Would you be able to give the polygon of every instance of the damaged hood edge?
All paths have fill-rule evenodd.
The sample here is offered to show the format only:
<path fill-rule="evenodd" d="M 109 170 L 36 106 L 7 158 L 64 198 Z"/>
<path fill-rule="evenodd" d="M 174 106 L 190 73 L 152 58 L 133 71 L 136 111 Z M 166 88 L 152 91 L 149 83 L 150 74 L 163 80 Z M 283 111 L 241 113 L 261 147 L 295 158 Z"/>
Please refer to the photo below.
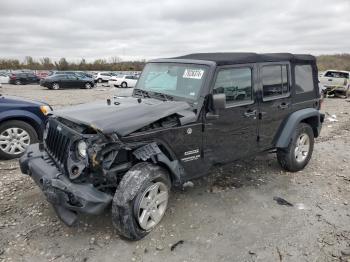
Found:
<path fill-rule="evenodd" d="M 175 114 L 179 114 L 181 124 L 184 125 L 196 121 L 197 118 L 195 113 L 191 110 L 191 106 L 187 102 L 179 101 L 162 101 L 150 98 L 144 99 L 139 103 L 136 98 L 132 97 L 120 98 L 114 99 L 111 105 L 107 105 L 106 101 L 99 101 L 92 103 L 84 104 L 67 108 L 54 112 L 54 116 L 64 118 L 70 121 L 92 127 L 105 134 L 117 133 L 117 135 L 124 136 L 128 135 L 150 124 L 168 116 Z"/>

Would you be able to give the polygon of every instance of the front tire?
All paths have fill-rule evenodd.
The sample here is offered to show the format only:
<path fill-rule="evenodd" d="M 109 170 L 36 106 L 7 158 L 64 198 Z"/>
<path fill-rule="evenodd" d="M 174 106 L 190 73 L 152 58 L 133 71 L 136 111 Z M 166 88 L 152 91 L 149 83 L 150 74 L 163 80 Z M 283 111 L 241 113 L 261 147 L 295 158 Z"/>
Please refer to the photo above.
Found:
<path fill-rule="evenodd" d="M 102 83 L 103 82 L 101 78 L 100 77 L 97 81 L 98 83 Z"/>
<path fill-rule="evenodd" d="M 168 172 L 164 169 L 162 167 L 145 162 L 134 165 L 123 177 L 116 191 L 112 204 L 112 219 L 114 227 L 116 228 L 120 235 L 130 240 L 138 240 L 144 237 L 156 227 L 159 223 L 164 215 L 166 210 L 171 186 Z"/>
<path fill-rule="evenodd" d="M 129 85 L 125 82 L 122 82 L 121 85 L 122 88 L 127 88 L 128 86 Z"/>
<path fill-rule="evenodd" d="M 292 172 L 296 172 L 302 170 L 307 165 L 311 158 L 314 146 L 314 135 L 313 130 L 310 125 L 304 123 L 300 123 L 295 130 L 291 141 L 287 149 L 277 149 L 277 157 L 278 161 L 282 168 L 288 171 Z"/>
<path fill-rule="evenodd" d="M 56 90 L 60 89 L 60 87 L 59 83 L 53 83 L 51 89 Z"/>
<path fill-rule="evenodd" d="M 38 138 L 37 134 L 35 130 L 32 126 L 25 122 L 16 120 L 12 120 L 5 122 L 0 125 L 0 159 L 11 159 L 16 158 L 22 156 L 29 145 L 38 142 Z"/>

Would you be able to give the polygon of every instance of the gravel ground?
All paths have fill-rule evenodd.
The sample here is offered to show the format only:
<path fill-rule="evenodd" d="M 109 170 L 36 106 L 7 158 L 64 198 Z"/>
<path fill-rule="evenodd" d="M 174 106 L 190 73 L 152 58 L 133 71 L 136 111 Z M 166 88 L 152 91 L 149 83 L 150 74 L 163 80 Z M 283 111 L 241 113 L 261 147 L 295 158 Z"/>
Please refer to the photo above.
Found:
<path fill-rule="evenodd" d="M 213 169 L 209 176 L 195 181 L 183 190 L 173 190 L 168 210 L 161 224 L 143 240 L 136 242 L 130 242 L 120 239 L 113 229 L 108 211 L 103 217 L 82 216 L 79 225 L 73 228 L 68 228 L 57 219 L 53 210 L 37 187 L 28 177 L 21 175 L 17 161 L 0 161 L 0 260 L 7 261 L 350 261 L 350 174 L 349 170 L 350 148 L 350 104 L 342 99 L 326 99 L 323 105 L 323 111 L 337 116 L 337 122 L 326 120 L 321 137 L 317 139 L 312 160 L 305 170 L 297 173 L 288 173 L 280 170 L 274 154 L 264 155 L 231 164 L 218 169 Z M 131 89 L 117 89 L 100 86 L 92 90 L 66 90 L 52 91 L 36 86 L 14 86 L 4 85 L 0 93 L 47 101 L 56 108 L 68 105 L 86 102 L 116 94 L 121 95 L 130 94 Z M 281 197 L 292 203 L 293 207 L 279 205 L 272 199 L 276 196 Z"/>

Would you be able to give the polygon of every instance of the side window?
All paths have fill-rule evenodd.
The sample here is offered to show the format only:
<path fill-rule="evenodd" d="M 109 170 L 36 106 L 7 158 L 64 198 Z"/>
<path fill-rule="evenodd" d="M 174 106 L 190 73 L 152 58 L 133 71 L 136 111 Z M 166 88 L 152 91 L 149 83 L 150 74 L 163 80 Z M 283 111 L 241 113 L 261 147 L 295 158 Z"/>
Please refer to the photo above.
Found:
<path fill-rule="evenodd" d="M 252 96 L 253 90 L 252 83 L 252 72 L 251 68 L 245 67 L 247 68 L 236 68 L 224 69 L 220 70 L 217 76 L 213 91 L 215 95 L 216 94 L 222 94 L 222 93 L 226 95 L 226 101 L 228 105 L 244 101 L 252 101 Z"/>
<path fill-rule="evenodd" d="M 329 71 L 327 73 L 326 71 L 325 77 L 333 77 L 333 72 Z"/>
<path fill-rule="evenodd" d="M 296 86 L 295 86 L 297 95 L 298 94 L 308 92 L 310 92 L 314 90 L 313 71 L 311 65 L 296 65 L 295 68 L 295 82 Z"/>
<path fill-rule="evenodd" d="M 133 77 L 131 76 L 126 76 L 125 79 L 133 79 Z"/>
<path fill-rule="evenodd" d="M 263 97 L 268 98 L 276 96 L 280 96 L 285 94 L 289 92 L 288 70 L 288 66 L 286 65 L 273 65 L 271 66 L 264 66 L 262 69 Z"/>
<path fill-rule="evenodd" d="M 67 78 L 70 80 L 76 80 L 77 78 L 78 77 L 74 74 L 67 74 Z"/>

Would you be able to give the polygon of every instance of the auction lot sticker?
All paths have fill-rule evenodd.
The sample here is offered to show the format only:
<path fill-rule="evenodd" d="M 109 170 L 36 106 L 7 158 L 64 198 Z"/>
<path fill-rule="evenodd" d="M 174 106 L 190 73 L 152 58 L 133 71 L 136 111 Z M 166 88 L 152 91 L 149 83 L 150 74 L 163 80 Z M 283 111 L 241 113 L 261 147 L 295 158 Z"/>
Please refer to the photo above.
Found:
<path fill-rule="evenodd" d="M 198 69 L 185 69 L 183 76 L 183 78 L 198 79 L 202 79 L 204 72 L 204 70 Z"/>

